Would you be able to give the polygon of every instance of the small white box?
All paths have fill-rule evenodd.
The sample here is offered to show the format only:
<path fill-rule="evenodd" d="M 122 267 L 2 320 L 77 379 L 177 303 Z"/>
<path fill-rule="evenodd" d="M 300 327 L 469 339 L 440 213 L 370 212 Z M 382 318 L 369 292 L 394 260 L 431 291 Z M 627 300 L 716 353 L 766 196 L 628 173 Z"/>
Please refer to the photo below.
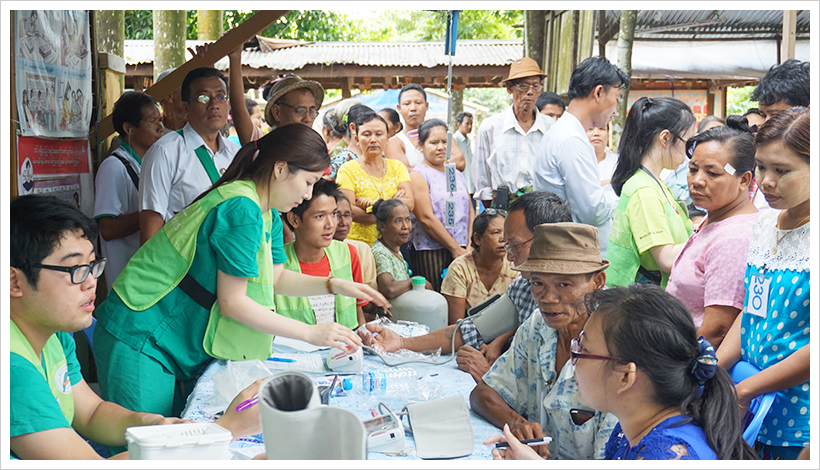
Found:
<path fill-rule="evenodd" d="M 128 444 L 129 460 L 229 460 L 233 456 L 229 450 L 229 445 L 232 439 L 232 435 L 229 431 L 214 423 L 183 423 L 179 424 L 131 427 L 127 429 L 125 437 Z"/>

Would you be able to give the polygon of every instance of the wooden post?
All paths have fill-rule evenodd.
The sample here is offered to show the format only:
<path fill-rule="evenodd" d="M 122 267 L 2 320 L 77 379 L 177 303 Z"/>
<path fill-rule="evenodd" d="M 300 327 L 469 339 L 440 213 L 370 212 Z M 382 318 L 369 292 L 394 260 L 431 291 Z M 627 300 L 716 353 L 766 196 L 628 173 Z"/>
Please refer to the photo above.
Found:
<path fill-rule="evenodd" d="M 544 54 L 543 56 L 545 37 L 546 15 L 546 10 L 525 10 L 524 52 L 524 56 L 531 58 L 544 70 Z"/>
<path fill-rule="evenodd" d="M 113 110 L 113 106 L 122 94 L 124 89 L 125 65 L 124 58 L 124 10 L 119 10 L 95 11 L 95 21 L 96 41 L 100 54 L 100 91 L 98 115 L 103 116 L 110 114 Z M 110 149 L 112 137 L 108 137 L 99 142 L 95 154 L 95 161 L 99 163 Z"/>
<path fill-rule="evenodd" d="M 797 10 L 783 10 L 783 26 L 781 47 L 781 51 L 779 60 L 781 64 L 787 60 L 795 58 L 796 26 L 796 20 Z"/>
<path fill-rule="evenodd" d="M 340 77 L 341 88 L 342 98 L 346 99 L 351 97 L 351 81 L 350 77 Z"/>
<path fill-rule="evenodd" d="M 144 92 L 159 100 L 166 96 L 179 87 L 187 73 L 195 68 L 215 63 L 219 59 L 225 56 L 231 51 L 251 38 L 288 12 L 288 10 L 261 10 L 238 26 L 228 31 L 218 40 L 210 45 L 208 52 L 203 58 L 194 57 L 180 66 L 161 81 L 156 83 Z M 104 139 L 114 132 L 111 116 L 108 115 L 98 123 L 96 138 Z M 90 133 L 90 138 L 95 139 L 94 128 Z"/>

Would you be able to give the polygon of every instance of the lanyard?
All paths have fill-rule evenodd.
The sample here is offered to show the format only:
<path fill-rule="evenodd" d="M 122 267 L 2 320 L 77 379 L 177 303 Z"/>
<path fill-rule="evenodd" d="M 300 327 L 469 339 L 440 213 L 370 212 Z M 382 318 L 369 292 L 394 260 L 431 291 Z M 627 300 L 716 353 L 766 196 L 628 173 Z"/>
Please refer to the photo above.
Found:
<path fill-rule="evenodd" d="M 661 183 L 646 167 L 642 165 L 641 169 L 653 179 L 658 184 L 661 191 L 665 198 L 670 204 L 677 215 L 680 215 L 677 202 L 673 203 L 669 201 L 669 196 Z"/>

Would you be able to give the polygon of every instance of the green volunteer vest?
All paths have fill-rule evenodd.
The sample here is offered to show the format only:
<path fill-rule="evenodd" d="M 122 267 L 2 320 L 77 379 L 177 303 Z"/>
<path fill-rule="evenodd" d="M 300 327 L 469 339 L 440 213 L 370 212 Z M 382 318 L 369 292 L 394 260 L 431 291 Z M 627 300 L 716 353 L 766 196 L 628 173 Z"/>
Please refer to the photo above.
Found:
<path fill-rule="evenodd" d="M 67 362 L 62 345 L 56 334 L 52 335 L 47 341 L 41 353 L 42 361 L 38 358 L 33 349 L 14 321 L 10 319 L 10 352 L 16 354 L 29 361 L 40 373 L 48 384 L 63 413 L 70 426 L 73 421 L 74 413 L 74 404 L 70 379 L 67 366 Z"/>
<path fill-rule="evenodd" d="M 144 311 L 155 304 L 176 287 L 187 273 L 193 261 L 199 228 L 212 208 L 229 199 L 236 197 L 246 197 L 259 204 L 254 183 L 249 181 L 235 181 L 218 187 L 171 218 L 131 259 L 113 284 L 113 288 L 127 306 L 134 311 Z M 214 358 L 234 360 L 265 359 L 270 356 L 273 336 L 253 329 L 221 314 L 217 302 L 212 305 L 203 345 L 205 352 Z M 259 277 L 249 278 L 246 293 L 250 298 L 266 308 L 273 309 L 273 271 L 270 242 L 265 234 L 270 232 L 272 226 L 271 211 L 263 211 L 262 216 L 264 226 L 260 244 L 256 257 Z"/>
<path fill-rule="evenodd" d="M 669 274 L 662 272 L 650 252 L 639 253 L 626 211 L 632 196 L 638 191 L 645 188 L 651 188 L 658 192 L 660 198 L 664 201 L 665 218 L 671 230 L 674 244 L 684 243 L 692 233 L 692 226 L 686 206 L 676 201 L 678 212 L 677 214 L 669 199 L 674 199 L 668 189 L 664 191 L 654 178 L 640 169 L 626 181 L 622 189 L 619 202 L 614 213 L 607 252 L 607 259 L 612 265 L 607 271 L 607 286 L 629 286 L 638 280 L 638 271 L 641 266 L 650 271 L 661 271 L 661 287 L 665 288 L 669 278 Z"/>
<path fill-rule="evenodd" d="M 277 313 L 310 325 L 316 324 L 315 315 L 307 297 L 292 297 L 275 294 L 274 299 Z M 335 278 L 353 281 L 350 252 L 347 243 L 333 240 L 330 246 L 324 249 L 329 262 L 331 273 Z M 356 299 L 340 295 L 335 295 L 335 302 L 336 322 L 354 330 L 358 325 Z M 300 265 L 295 252 L 294 241 L 283 245 L 288 260 L 283 267 L 288 270 L 301 273 Z"/>

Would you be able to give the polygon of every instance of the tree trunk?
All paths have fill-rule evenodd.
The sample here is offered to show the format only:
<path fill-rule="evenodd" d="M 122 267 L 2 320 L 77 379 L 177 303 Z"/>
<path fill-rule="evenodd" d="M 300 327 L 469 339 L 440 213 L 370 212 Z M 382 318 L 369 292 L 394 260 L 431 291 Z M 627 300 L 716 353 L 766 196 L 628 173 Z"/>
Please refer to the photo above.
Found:
<path fill-rule="evenodd" d="M 182 65 L 185 61 L 186 21 L 187 23 L 186 10 L 153 10 L 154 52 L 155 57 L 153 70 L 154 80 L 162 71 Z"/>
<path fill-rule="evenodd" d="M 524 56 L 531 58 L 537 62 L 543 71 L 547 68 L 544 60 L 544 52 L 546 36 L 545 32 L 546 26 L 546 10 L 525 10 L 525 17 L 524 52 Z"/>
<path fill-rule="evenodd" d="M 453 88 L 452 93 L 452 113 L 450 119 L 451 126 L 454 131 L 457 127 L 456 117 L 460 112 L 464 111 L 463 106 L 463 89 L 457 89 Z"/>
<path fill-rule="evenodd" d="M 631 62 L 632 56 L 632 49 L 637 18 L 638 10 L 625 10 L 621 11 L 620 28 L 617 46 L 617 67 L 631 78 L 632 68 Z M 623 91 L 623 96 L 621 101 L 618 106 L 618 111 L 612 120 L 612 127 L 611 131 L 612 137 L 613 147 L 617 148 L 622 134 L 627 112 L 628 98 L 630 89 L 628 85 Z"/>
<path fill-rule="evenodd" d="M 211 41 L 219 39 L 223 33 L 223 10 L 197 10 L 197 36 L 199 40 L 206 40 Z"/>

